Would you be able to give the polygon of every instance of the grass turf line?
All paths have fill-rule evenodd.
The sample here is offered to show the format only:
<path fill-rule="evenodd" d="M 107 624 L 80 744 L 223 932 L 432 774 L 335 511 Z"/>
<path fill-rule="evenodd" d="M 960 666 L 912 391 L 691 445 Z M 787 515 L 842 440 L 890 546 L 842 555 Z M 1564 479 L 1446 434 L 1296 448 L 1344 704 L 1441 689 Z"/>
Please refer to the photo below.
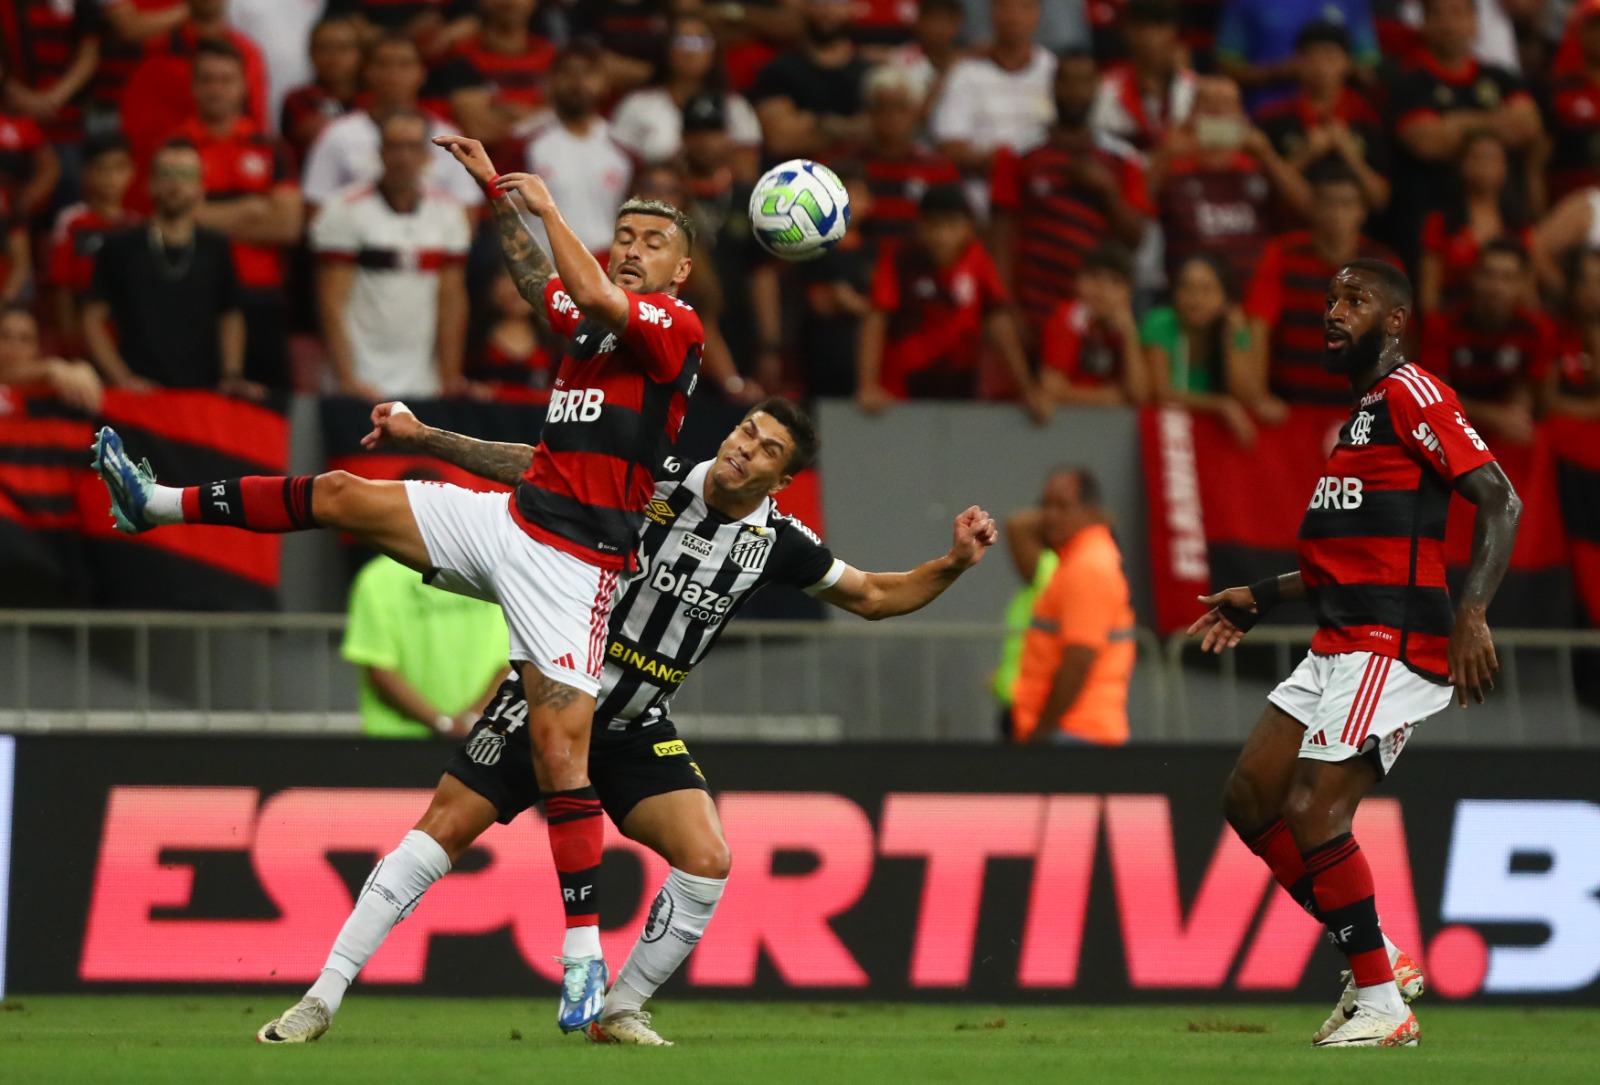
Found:
<path fill-rule="evenodd" d="M 255 1030 L 293 1001 L 291 997 L 18 996 L 0 1004 L 0 1078 L 21 1085 L 164 1085 L 176 1082 L 415 1085 L 638 1081 L 656 1085 L 711 1085 L 726 1082 L 916 1085 L 1074 1081 L 1144 1084 L 1323 1082 L 1375 1071 L 1412 1085 L 1526 1082 L 1542 1085 L 1593 1084 L 1600 1052 L 1600 1016 L 1591 1011 L 1421 1007 L 1422 1047 L 1403 1051 L 1314 1051 L 1307 1045 L 1327 1006 L 1035 1007 L 669 1002 L 656 1012 L 655 1023 L 676 1049 L 599 1048 L 555 1030 L 553 999 L 443 1000 L 378 996 L 357 988 L 324 1038 L 313 1045 L 269 1047 L 254 1042 Z M 1368 1059 L 1399 1060 L 1393 1067 L 1369 1068 Z"/>

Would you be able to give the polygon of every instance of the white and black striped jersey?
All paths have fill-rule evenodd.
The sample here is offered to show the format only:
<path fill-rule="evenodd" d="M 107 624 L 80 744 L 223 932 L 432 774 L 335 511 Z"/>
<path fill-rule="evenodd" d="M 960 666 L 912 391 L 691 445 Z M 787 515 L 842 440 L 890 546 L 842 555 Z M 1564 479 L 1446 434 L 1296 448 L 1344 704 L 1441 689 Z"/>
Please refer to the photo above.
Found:
<path fill-rule="evenodd" d="M 770 583 L 788 584 L 814 594 L 836 584 L 845 567 L 811 530 L 794 518 L 779 513 L 770 497 L 742 520 L 732 520 L 707 505 L 703 496 L 710 460 L 686 469 L 680 460 L 667 459 L 648 505 L 639 553 L 642 572 L 631 580 L 613 611 L 594 724 L 597 729 L 623 730 L 654 724 L 667 716 L 670 698 L 752 593 Z"/>

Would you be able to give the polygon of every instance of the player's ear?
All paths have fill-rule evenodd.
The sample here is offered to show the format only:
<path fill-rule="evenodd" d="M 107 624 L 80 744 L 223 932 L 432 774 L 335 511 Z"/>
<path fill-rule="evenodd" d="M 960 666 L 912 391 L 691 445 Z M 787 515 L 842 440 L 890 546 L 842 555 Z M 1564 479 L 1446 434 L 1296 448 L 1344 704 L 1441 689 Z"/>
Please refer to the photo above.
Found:
<path fill-rule="evenodd" d="M 693 259 L 686 255 L 680 259 L 674 273 L 672 281 L 674 286 L 681 286 L 688 278 L 692 270 Z"/>
<path fill-rule="evenodd" d="M 768 489 L 768 496 L 774 496 L 788 487 L 793 480 L 793 475 L 787 473 L 780 476 L 778 480 Z"/>
<path fill-rule="evenodd" d="M 1403 305 L 1395 305 L 1390 310 L 1385 321 L 1385 333 L 1392 338 L 1402 337 L 1409 319 L 1409 309 Z"/>

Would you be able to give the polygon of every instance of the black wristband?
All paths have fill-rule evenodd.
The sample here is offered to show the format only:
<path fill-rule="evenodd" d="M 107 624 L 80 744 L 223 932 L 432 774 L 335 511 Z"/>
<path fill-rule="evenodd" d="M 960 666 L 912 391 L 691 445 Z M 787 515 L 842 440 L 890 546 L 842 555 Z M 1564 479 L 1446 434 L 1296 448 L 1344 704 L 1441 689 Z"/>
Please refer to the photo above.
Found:
<path fill-rule="evenodd" d="M 1255 605 L 1255 613 L 1258 618 L 1265 616 L 1281 602 L 1281 594 L 1279 577 L 1273 576 L 1250 585 L 1250 589 Z"/>
<path fill-rule="evenodd" d="M 1260 619 L 1259 613 L 1225 603 L 1221 603 L 1215 608 L 1221 617 L 1234 626 L 1242 632 L 1249 632 Z"/>

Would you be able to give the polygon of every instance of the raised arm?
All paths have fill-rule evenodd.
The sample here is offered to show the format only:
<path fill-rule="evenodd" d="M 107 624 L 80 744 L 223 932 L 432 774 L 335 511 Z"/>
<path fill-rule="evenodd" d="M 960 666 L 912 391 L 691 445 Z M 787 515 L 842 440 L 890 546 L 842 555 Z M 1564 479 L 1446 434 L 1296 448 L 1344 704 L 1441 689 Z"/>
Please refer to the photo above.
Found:
<path fill-rule="evenodd" d="M 955 519 L 952 547 L 946 555 L 926 562 L 907 572 L 891 573 L 867 573 L 848 566 L 835 585 L 817 594 L 823 601 L 872 621 L 906 614 L 921 609 L 937 597 L 965 571 L 978 563 L 989 546 L 997 540 L 998 534 L 993 519 L 978 506 L 971 506 Z"/>
<path fill-rule="evenodd" d="M 522 444 L 486 442 L 422 424 L 402 402 L 388 402 L 377 405 L 372 412 L 373 431 L 361 440 L 363 447 L 369 449 L 385 446 L 394 446 L 432 456 L 482 478 L 513 487 L 534 461 L 534 447 Z"/>
<path fill-rule="evenodd" d="M 1469 694 L 1482 704 L 1485 686 L 1491 689 L 1498 664 L 1485 613 L 1508 567 L 1516 537 L 1523 504 L 1498 463 L 1491 461 L 1457 479 L 1455 489 L 1476 507 L 1473 542 L 1467 573 L 1462 583 L 1454 627 L 1448 642 L 1449 680 L 1456 688 L 1459 705 L 1467 706 Z"/>

